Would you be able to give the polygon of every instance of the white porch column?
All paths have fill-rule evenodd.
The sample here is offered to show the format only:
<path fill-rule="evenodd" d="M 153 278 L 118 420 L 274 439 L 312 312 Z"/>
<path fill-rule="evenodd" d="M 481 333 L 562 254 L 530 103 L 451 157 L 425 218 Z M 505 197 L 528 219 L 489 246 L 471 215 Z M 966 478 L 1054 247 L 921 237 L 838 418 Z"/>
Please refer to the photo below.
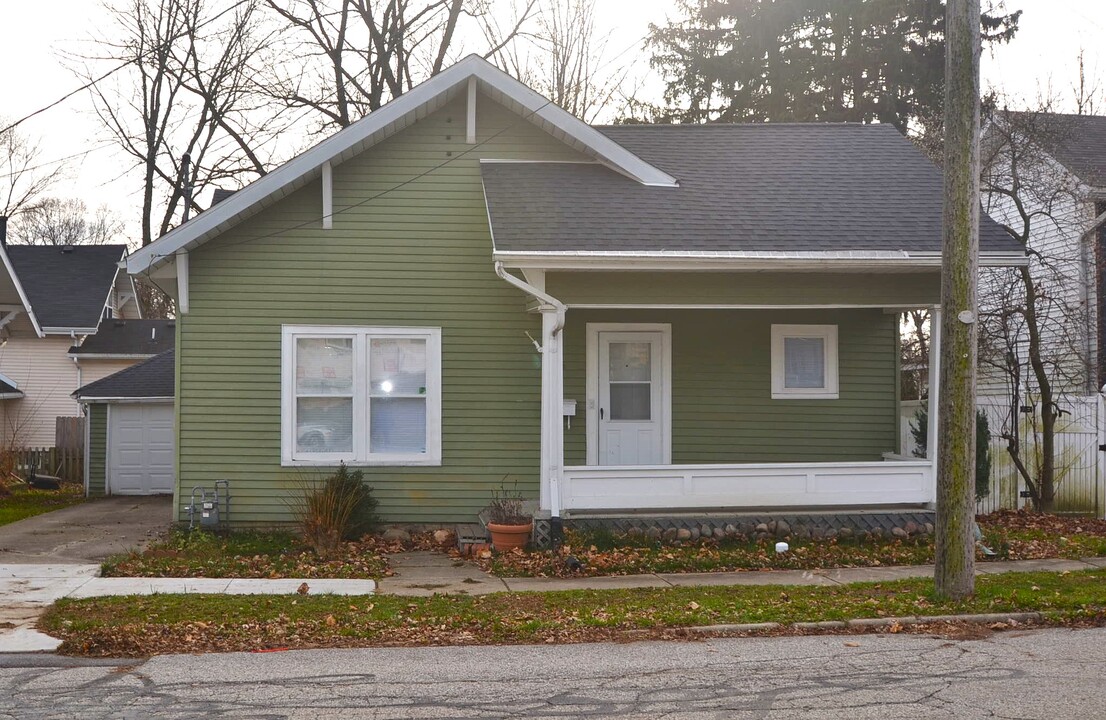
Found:
<path fill-rule="evenodd" d="M 563 354 L 561 350 L 562 338 L 557 309 L 553 307 L 542 307 L 542 383 L 540 501 L 541 509 L 550 511 L 553 518 L 560 515 L 559 483 L 563 465 Z"/>
<path fill-rule="evenodd" d="M 932 503 L 936 502 L 937 457 L 938 435 L 938 405 L 940 385 L 941 330 L 942 312 L 939 305 L 931 309 L 930 325 L 931 329 L 931 336 L 929 354 L 929 388 L 928 411 L 927 446 L 927 458 L 931 463 L 931 469 Z"/>

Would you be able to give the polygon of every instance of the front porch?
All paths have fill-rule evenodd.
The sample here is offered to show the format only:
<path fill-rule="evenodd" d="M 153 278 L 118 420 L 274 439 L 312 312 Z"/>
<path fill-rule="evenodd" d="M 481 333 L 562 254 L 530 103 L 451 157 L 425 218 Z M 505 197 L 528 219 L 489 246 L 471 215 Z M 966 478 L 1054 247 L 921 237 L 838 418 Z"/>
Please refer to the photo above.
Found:
<path fill-rule="evenodd" d="M 927 508 L 935 501 L 935 459 L 904 457 L 900 446 L 898 305 L 849 303 L 785 306 L 649 307 L 628 303 L 613 307 L 569 303 L 543 303 L 543 373 L 541 511 L 571 520 L 599 515 L 703 513 L 797 510 Z M 935 413 L 930 413 L 929 448 L 936 447 Z"/>

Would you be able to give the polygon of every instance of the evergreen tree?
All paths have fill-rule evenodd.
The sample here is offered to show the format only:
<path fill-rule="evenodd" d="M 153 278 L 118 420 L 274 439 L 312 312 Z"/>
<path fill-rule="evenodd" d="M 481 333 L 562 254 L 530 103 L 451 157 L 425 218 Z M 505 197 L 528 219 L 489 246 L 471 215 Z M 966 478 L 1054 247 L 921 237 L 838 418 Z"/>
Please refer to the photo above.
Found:
<path fill-rule="evenodd" d="M 664 27 L 652 26 L 653 66 L 661 70 L 667 82 L 666 107 L 656 119 L 677 122 L 822 121 L 883 122 L 920 133 L 941 127 L 945 61 L 944 0 L 677 0 L 682 17 Z M 1020 13 L 984 13 L 981 17 L 984 44 L 1009 41 L 1017 30 Z"/>

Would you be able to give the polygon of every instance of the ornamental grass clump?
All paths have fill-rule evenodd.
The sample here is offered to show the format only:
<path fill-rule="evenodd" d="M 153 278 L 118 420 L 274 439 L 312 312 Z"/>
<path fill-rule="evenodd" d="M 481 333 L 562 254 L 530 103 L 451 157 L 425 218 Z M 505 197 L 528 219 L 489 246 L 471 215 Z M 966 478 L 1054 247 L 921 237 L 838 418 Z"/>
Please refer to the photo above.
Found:
<path fill-rule="evenodd" d="M 319 482 L 305 483 L 302 501 L 293 508 L 304 541 L 321 556 L 326 557 L 332 555 L 343 541 L 357 540 L 373 530 L 377 524 L 376 509 L 378 502 L 372 494 L 373 490 L 364 483 L 364 473 L 360 470 L 351 471 L 341 463 L 336 473 Z"/>

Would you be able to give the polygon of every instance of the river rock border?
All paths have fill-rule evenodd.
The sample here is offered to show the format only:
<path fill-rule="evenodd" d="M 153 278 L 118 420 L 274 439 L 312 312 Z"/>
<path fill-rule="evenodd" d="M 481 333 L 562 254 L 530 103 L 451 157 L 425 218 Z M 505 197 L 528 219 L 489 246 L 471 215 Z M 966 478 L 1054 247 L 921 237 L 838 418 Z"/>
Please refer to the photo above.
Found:
<path fill-rule="evenodd" d="M 837 538 L 883 539 L 898 538 L 903 539 L 933 534 L 935 513 L 930 510 L 891 512 L 767 513 L 697 516 L 624 516 L 567 518 L 562 521 L 565 528 L 581 531 L 604 531 L 630 536 L 649 537 L 670 542 L 692 542 L 703 538 L 726 539 L 766 540 L 773 539 L 826 540 Z M 535 520 L 534 541 L 540 547 L 548 547 L 552 537 L 551 520 L 537 516 Z"/>

